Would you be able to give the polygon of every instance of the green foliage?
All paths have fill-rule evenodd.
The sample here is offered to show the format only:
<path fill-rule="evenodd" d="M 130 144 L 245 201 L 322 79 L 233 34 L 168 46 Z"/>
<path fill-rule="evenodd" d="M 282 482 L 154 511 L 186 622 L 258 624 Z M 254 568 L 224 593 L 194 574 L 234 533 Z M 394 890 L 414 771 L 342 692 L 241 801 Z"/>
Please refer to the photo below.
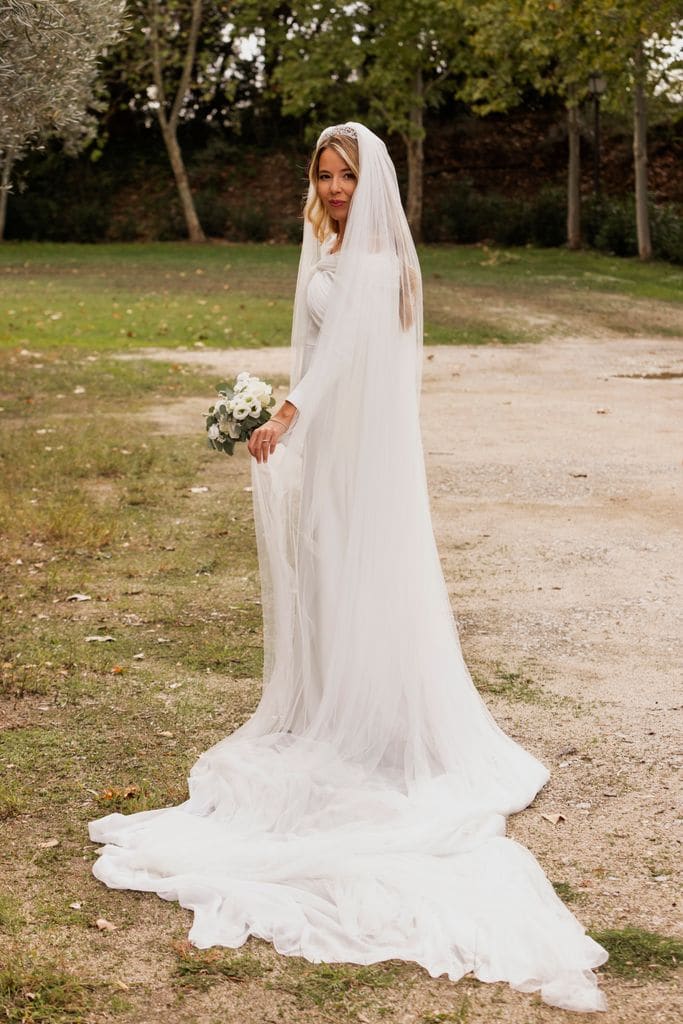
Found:
<path fill-rule="evenodd" d="M 16 932 L 24 921 L 17 899 L 13 896 L 6 892 L 0 892 L 0 932 L 7 934 Z"/>
<path fill-rule="evenodd" d="M 295 960 L 290 963 L 286 977 L 277 981 L 277 987 L 293 996 L 301 1008 L 314 1006 L 338 1013 L 350 1013 L 359 1008 L 360 1000 L 365 1000 L 370 992 L 387 988 L 396 982 L 400 964 L 392 961 L 366 966 L 333 963 L 312 965 L 304 961 Z"/>
<path fill-rule="evenodd" d="M 652 226 L 654 254 L 659 258 L 674 263 L 683 264 L 683 207 L 679 205 L 667 204 L 652 208 Z"/>
<path fill-rule="evenodd" d="M 504 245 L 522 245 L 531 244 L 555 247 L 563 244 L 566 232 L 566 211 L 564 194 L 556 189 L 543 189 L 535 199 L 530 201 L 493 194 L 483 194 L 476 191 L 470 181 L 466 180 L 443 192 L 436 203 L 431 206 L 425 219 L 425 233 L 427 241 L 455 241 L 466 244 L 484 241 L 495 241 Z"/>
<path fill-rule="evenodd" d="M 632 256 L 637 254 L 638 250 L 635 214 L 634 203 L 622 200 L 606 200 L 599 211 L 597 218 L 597 229 L 593 241 L 596 248 L 613 253 L 618 256 Z"/>
<path fill-rule="evenodd" d="M 585 899 L 584 894 L 576 890 L 570 883 L 562 881 L 553 881 L 552 884 L 557 895 L 566 903 L 580 903 Z"/>
<path fill-rule="evenodd" d="M 0 968 L 0 1018 L 8 1024 L 85 1024 L 92 1019 L 93 1001 L 93 986 L 84 983 L 63 969 L 45 964 L 32 964 L 22 958 Z"/>
<path fill-rule="evenodd" d="M 532 200 L 476 192 L 471 181 L 463 180 L 443 192 L 428 208 L 425 218 L 425 237 L 428 242 L 455 242 L 463 244 L 491 241 L 510 246 L 535 245 L 541 247 L 558 247 L 564 244 L 566 233 L 566 196 L 564 190 L 553 188 L 542 189 Z M 592 198 L 584 202 L 582 209 L 583 238 L 588 245 L 620 257 L 633 257 L 638 253 L 634 202 L 631 198 L 605 197 L 598 203 Z M 654 257 L 676 263 L 683 263 L 683 213 L 677 203 L 650 207 L 653 230 Z"/>
<path fill-rule="evenodd" d="M 583 205 L 583 228 L 585 241 L 596 248 L 621 257 L 635 256 L 638 252 L 635 206 L 632 199 L 620 197 L 605 197 L 599 202 L 592 200 Z M 683 262 L 683 208 L 677 204 L 663 204 L 656 206 L 651 201 L 649 211 L 652 230 L 653 251 L 656 258 L 679 264 Z"/>
<path fill-rule="evenodd" d="M 17 792 L 16 786 L 4 782 L 0 782 L 0 821 L 5 821 L 21 813 L 22 807 L 22 802 L 20 797 Z M 2 917 L 2 908 L 0 905 L 0 921 Z M 0 683 L 0 692 L 3 686 Z"/>
<path fill-rule="evenodd" d="M 175 971 L 176 979 L 183 988 L 206 991 L 217 982 L 226 980 L 235 983 L 239 983 L 263 977 L 267 970 L 254 956 L 247 954 L 237 955 L 218 949 L 198 950 L 186 942 L 175 944 L 173 948 L 176 958 Z"/>
<path fill-rule="evenodd" d="M 500 666 L 496 666 L 493 678 L 475 680 L 479 692 L 501 696 L 511 701 L 525 703 L 546 704 L 549 700 L 535 681 L 521 672 L 507 670 Z"/>
<path fill-rule="evenodd" d="M 683 940 L 634 927 L 623 928 L 590 933 L 593 939 L 608 950 L 609 958 L 603 969 L 612 974 L 625 978 L 637 978 L 646 975 L 651 978 L 664 977 L 677 969 L 683 962 Z"/>
<path fill-rule="evenodd" d="M 428 1013 L 421 1016 L 419 1024 L 466 1024 L 469 1015 L 470 1005 L 469 999 L 465 997 L 457 1008 L 454 1008 L 447 1011 L 434 1013 Z"/>

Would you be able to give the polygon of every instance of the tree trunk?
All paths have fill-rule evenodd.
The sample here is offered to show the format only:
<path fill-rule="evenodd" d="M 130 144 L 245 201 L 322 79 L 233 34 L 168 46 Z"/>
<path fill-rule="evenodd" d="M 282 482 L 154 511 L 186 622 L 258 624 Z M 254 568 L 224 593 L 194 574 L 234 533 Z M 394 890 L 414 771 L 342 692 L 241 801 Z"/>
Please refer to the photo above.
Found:
<path fill-rule="evenodd" d="M 191 82 L 203 12 L 203 0 L 192 0 L 191 17 L 181 76 L 170 112 L 167 114 L 167 102 L 163 76 L 164 66 L 159 38 L 160 0 L 150 0 L 147 10 L 149 33 L 152 55 L 152 68 L 158 103 L 157 114 L 162 134 L 174 175 L 190 241 L 195 242 L 205 242 L 206 238 L 197 214 L 177 134 L 180 112 Z"/>
<path fill-rule="evenodd" d="M 634 118 L 633 153 L 634 157 L 636 218 L 638 250 L 641 259 L 646 260 L 652 258 L 652 248 L 648 208 L 647 139 L 647 107 L 645 91 L 645 62 L 642 41 L 638 42 L 635 59 Z"/>
<path fill-rule="evenodd" d="M 578 106 L 573 103 L 567 107 L 568 123 L 568 168 L 567 191 L 567 247 L 573 251 L 581 247 L 581 211 L 580 188 L 580 131 Z"/>
<path fill-rule="evenodd" d="M 404 138 L 407 150 L 408 178 L 408 190 L 406 208 L 406 215 L 415 243 L 422 241 L 423 183 L 424 157 L 423 145 L 424 133 L 423 121 L 424 103 L 424 88 L 421 68 L 416 73 L 414 87 L 413 105 L 410 112 L 410 131 Z"/>
<path fill-rule="evenodd" d="M 206 242 L 206 236 L 203 230 L 197 214 L 181 150 L 177 138 L 176 132 L 166 123 L 160 119 L 160 123 L 162 134 L 174 175 L 190 242 Z"/>
<path fill-rule="evenodd" d="M 12 169 L 14 161 L 14 155 L 12 150 L 7 150 L 2 165 L 2 170 L 0 178 L 0 241 L 4 240 L 6 223 L 7 207 Z"/>

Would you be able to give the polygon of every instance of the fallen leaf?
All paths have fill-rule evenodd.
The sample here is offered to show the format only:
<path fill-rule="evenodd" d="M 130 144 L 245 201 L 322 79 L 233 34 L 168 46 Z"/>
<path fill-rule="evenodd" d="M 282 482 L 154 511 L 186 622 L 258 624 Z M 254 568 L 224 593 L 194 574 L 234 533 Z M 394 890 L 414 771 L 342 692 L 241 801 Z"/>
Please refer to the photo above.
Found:
<path fill-rule="evenodd" d="M 80 593 L 75 593 L 70 595 L 66 599 L 66 601 L 75 602 L 83 602 L 92 600 L 91 596 L 86 594 Z"/>
<path fill-rule="evenodd" d="M 173 738 L 174 736 L 173 732 L 167 731 L 160 731 L 159 730 L 158 735 L 162 737 Z"/>
<path fill-rule="evenodd" d="M 108 635 L 102 636 L 98 635 L 85 636 L 85 642 L 111 642 L 115 641 L 115 637 Z"/>
<path fill-rule="evenodd" d="M 111 931 L 116 930 L 117 926 L 105 918 L 101 917 L 95 920 L 95 925 L 99 930 L 104 931 Z"/>
<path fill-rule="evenodd" d="M 119 979 L 115 979 L 113 983 L 114 987 L 122 991 L 126 992 L 130 991 L 130 987 L 126 983 Z"/>
<path fill-rule="evenodd" d="M 556 825 L 560 822 L 566 821 L 566 817 L 560 813 L 542 813 L 541 817 L 553 825 Z"/>
<path fill-rule="evenodd" d="M 115 665 L 111 670 L 112 675 L 113 674 L 122 674 L 124 671 L 123 667 L 119 665 Z"/>
<path fill-rule="evenodd" d="M 145 658 L 145 654 L 142 652 L 140 652 L 133 655 L 133 660 L 142 660 Z"/>
<path fill-rule="evenodd" d="M 53 848 L 58 846 L 60 842 L 58 838 L 53 838 L 38 844 L 41 849 L 46 849 Z"/>
<path fill-rule="evenodd" d="M 109 787 L 100 793 L 96 794 L 101 801 L 112 801 L 121 798 L 129 799 L 138 795 L 140 791 L 138 785 L 133 784 L 126 787 Z"/>
<path fill-rule="evenodd" d="M 69 908 L 71 909 L 78 910 L 82 909 L 82 904 L 79 902 L 73 902 L 69 904 Z"/>

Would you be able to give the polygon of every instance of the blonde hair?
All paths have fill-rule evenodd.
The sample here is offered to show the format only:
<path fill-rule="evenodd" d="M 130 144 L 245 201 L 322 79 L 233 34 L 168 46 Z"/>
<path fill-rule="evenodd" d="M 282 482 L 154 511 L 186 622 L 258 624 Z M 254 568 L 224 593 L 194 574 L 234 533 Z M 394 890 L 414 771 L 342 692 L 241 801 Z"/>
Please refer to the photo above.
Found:
<path fill-rule="evenodd" d="M 309 182 L 313 186 L 312 198 L 307 199 L 304 209 L 304 216 L 311 224 L 315 238 L 319 243 L 323 243 L 332 233 L 339 233 L 339 223 L 330 217 L 318 195 L 318 180 L 320 159 L 325 149 L 330 148 L 342 158 L 358 179 L 360 171 L 359 149 L 357 137 L 344 133 L 326 135 L 318 144 L 313 153 L 309 167 Z M 414 268 L 402 263 L 401 268 L 399 298 L 399 317 L 403 330 L 407 330 L 413 325 L 415 318 L 415 307 L 418 285 L 418 276 Z"/>
<path fill-rule="evenodd" d="M 312 156 L 309 168 L 309 180 L 314 189 L 312 198 L 307 201 L 304 210 L 304 217 L 311 223 L 314 235 L 318 242 L 322 243 L 331 233 L 338 233 L 339 225 L 337 221 L 330 217 L 318 195 L 318 179 L 320 158 L 325 149 L 331 149 L 341 157 L 358 179 L 359 175 L 359 150 L 357 138 L 344 134 L 325 136 L 323 140 L 319 142 Z"/>

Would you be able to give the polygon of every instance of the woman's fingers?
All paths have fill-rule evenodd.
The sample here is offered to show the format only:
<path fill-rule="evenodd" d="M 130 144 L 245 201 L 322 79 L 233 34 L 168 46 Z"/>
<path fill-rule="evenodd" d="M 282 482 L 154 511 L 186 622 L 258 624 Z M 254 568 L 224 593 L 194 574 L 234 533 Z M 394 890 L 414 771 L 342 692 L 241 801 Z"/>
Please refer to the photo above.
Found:
<path fill-rule="evenodd" d="M 267 461 L 269 456 L 274 453 L 278 443 L 281 438 L 286 431 L 286 426 L 284 426 L 278 421 L 276 421 L 278 426 L 266 424 L 256 429 L 250 437 L 247 446 L 250 453 L 259 463 Z"/>
<path fill-rule="evenodd" d="M 251 455 L 255 457 L 258 463 L 267 462 L 268 456 L 274 452 L 278 441 L 278 435 L 274 432 L 262 426 L 252 433 L 248 443 L 248 449 Z"/>

